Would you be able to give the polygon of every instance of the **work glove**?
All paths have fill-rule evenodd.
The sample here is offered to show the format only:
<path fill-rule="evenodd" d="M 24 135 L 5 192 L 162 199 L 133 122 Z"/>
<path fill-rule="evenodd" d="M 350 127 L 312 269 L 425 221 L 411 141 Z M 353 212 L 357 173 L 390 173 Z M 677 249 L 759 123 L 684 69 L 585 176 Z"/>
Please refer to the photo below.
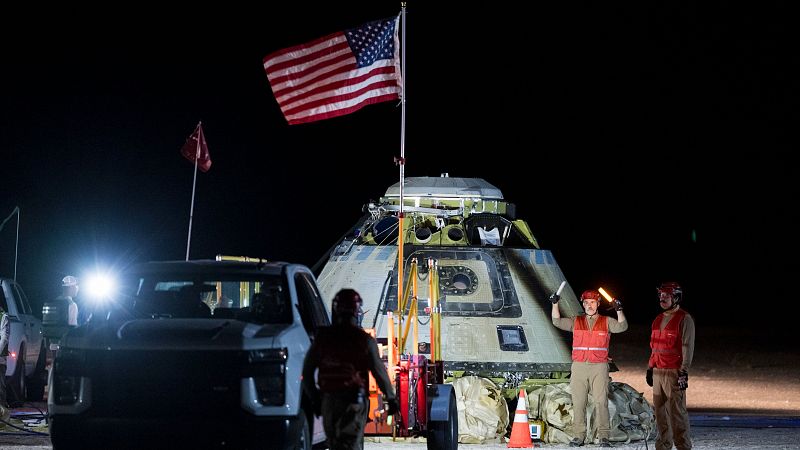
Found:
<path fill-rule="evenodd" d="M 391 398 L 386 401 L 387 405 L 386 414 L 390 416 L 392 416 L 399 412 L 399 404 L 397 399 L 395 398 Z"/>
<path fill-rule="evenodd" d="M 688 372 L 685 370 L 679 370 L 678 375 L 677 381 L 678 387 L 681 390 L 686 390 L 688 387 Z"/>
<path fill-rule="evenodd" d="M 553 305 L 558 303 L 560 299 L 560 295 L 556 294 L 558 293 L 554 293 L 550 295 L 549 299 Z"/>
<path fill-rule="evenodd" d="M 648 386 L 652 387 L 653 385 L 653 368 L 648 368 L 646 372 L 646 382 Z"/>
<path fill-rule="evenodd" d="M 612 302 L 612 304 L 613 308 L 617 311 L 622 311 L 623 309 L 622 303 L 621 300 L 615 298 Z"/>

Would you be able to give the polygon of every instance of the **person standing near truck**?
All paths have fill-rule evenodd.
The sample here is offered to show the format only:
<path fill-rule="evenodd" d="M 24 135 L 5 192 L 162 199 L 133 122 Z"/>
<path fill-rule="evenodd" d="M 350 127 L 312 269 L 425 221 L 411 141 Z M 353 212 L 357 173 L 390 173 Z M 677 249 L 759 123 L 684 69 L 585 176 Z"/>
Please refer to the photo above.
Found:
<path fill-rule="evenodd" d="M 76 277 L 69 275 L 62 278 L 62 293 L 60 297 L 68 301 L 68 325 L 72 327 L 78 326 L 79 322 L 78 321 L 79 311 L 76 299 L 79 288 L 78 281 Z"/>
<path fill-rule="evenodd" d="M 363 302 L 359 294 L 353 289 L 343 289 L 336 294 L 332 304 L 333 326 L 320 329 L 306 356 L 303 371 L 303 386 L 314 403 L 315 415 L 322 416 L 324 429 L 331 450 L 362 450 L 364 429 L 368 416 L 369 397 L 368 390 L 368 371 L 372 373 L 388 404 L 387 415 L 394 415 L 398 410 L 398 401 L 385 367 L 379 355 L 376 341 L 358 326 L 358 316 Z M 319 370 L 316 384 L 314 373 Z"/>

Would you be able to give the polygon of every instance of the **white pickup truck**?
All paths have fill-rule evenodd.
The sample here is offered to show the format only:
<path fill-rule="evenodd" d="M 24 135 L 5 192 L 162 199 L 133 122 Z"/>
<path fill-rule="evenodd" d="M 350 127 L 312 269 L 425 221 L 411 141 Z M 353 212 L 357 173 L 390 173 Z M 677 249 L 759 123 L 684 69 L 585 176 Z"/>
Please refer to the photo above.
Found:
<path fill-rule="evenodd" d="M 303 361 L 318 328 L 331 324 L 315 279 L 308 267 L 290 263 L 198 260 L 148 263 L 131 268 L 124 276 L 128 294 L 117 296 L 109 313 L 65 333 L 51 371 L 48 401 L 52 443 L 56 449 L 84 448 L 160 447 L 310 449 L 313 444 L 324 441 L 324 432 L 315 424 L 311 404 L 300 388 Z"/>
<path fill-rule="evenodd" d="M 33 315 L 29 302 L 21 286 L 12 279 L 0 278 L 0 307 L 8 314 L 10 323 L 9 354 L 6 359 L 7 369 L 5 374 L 7 381 L 8 398 L 10 402 L 41 401 L 44 396 L 44 390 L 47 376 L 46 369 L 46 352 L 43 338 L 41 321 Z"/>

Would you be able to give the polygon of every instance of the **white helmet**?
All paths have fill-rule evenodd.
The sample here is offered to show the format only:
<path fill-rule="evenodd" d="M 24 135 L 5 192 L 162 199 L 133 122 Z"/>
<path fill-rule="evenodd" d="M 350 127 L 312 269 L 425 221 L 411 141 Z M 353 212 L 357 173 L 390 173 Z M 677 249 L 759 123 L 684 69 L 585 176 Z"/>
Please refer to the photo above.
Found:
<path fill-rule="evenodd" d="M 62 285 L 63 287 L 67 287 L 78 286 L 78 281 L 76 277 L 70 275 L 66 276 L 62 279 Z"/>

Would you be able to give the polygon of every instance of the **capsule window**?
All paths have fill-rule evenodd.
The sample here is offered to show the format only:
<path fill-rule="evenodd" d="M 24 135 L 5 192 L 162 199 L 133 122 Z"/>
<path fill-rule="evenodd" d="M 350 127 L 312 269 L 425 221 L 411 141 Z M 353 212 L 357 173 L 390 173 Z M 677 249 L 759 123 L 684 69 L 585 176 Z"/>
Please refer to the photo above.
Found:
<path fill-rule="evenodd" d="M 497 325 L 497 332 L 501 350 L 506 351 L 528 351 L 529 349 L 523 328 L 521 326 L 501 325 Z"/>

